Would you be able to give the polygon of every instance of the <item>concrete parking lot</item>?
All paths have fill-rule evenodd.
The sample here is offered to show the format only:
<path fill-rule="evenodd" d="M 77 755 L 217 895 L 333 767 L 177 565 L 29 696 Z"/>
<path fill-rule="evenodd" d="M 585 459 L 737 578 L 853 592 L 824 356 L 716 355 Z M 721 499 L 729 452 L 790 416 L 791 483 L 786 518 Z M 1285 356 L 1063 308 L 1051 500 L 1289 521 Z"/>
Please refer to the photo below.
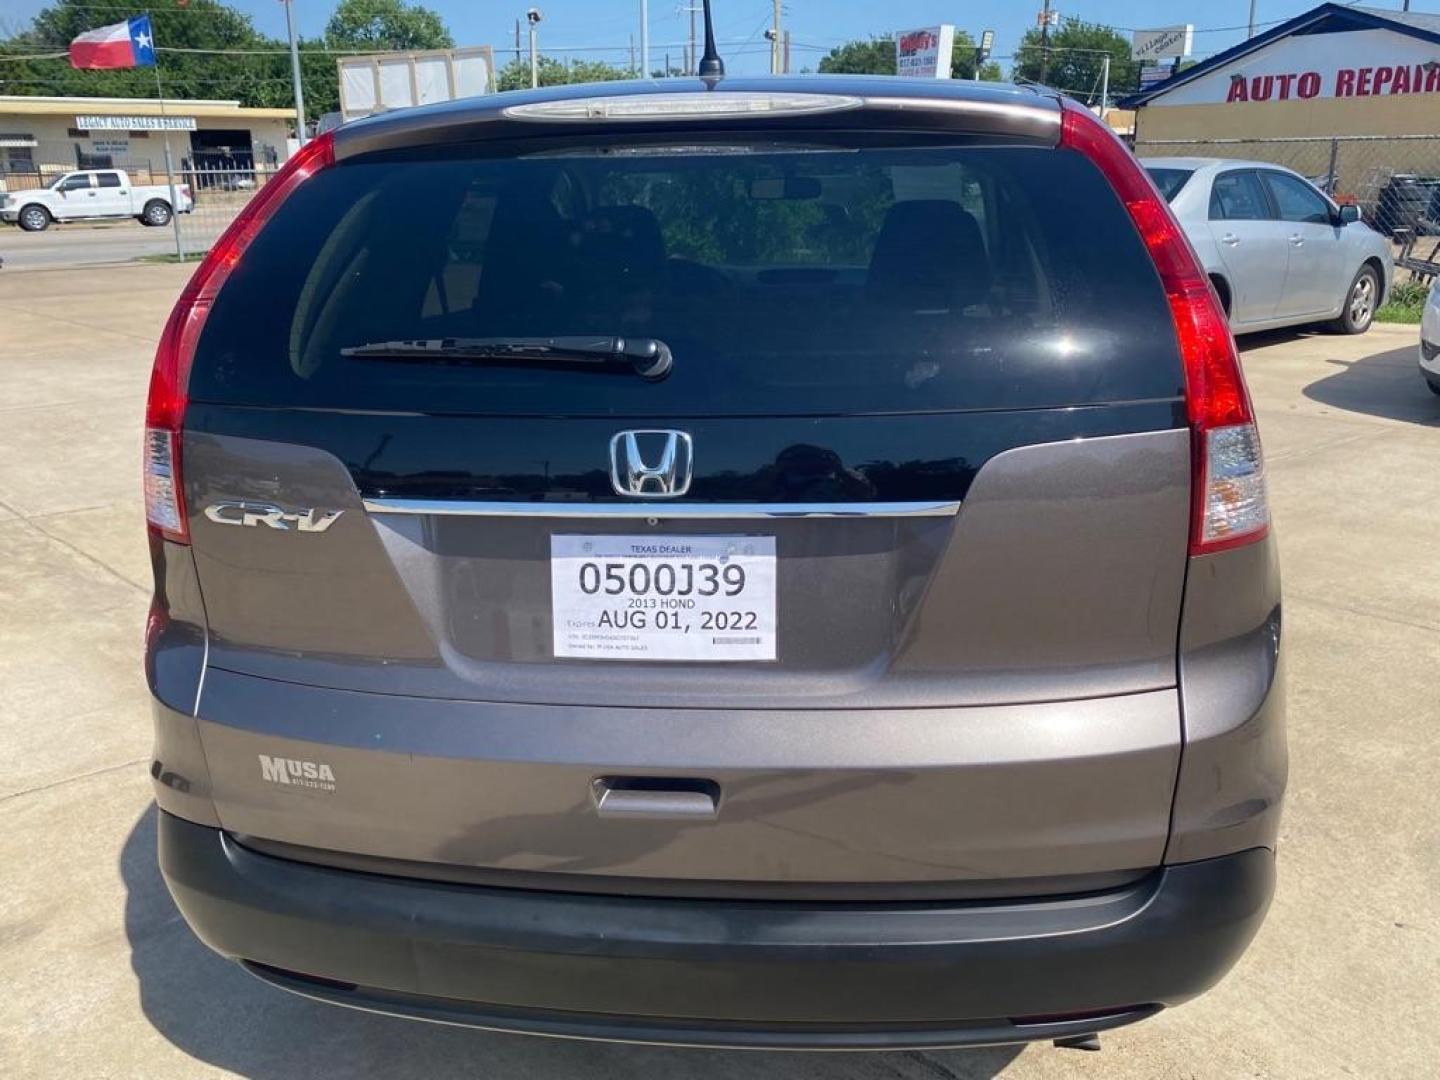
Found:
<path fill-rule="evenodd" d="M 1284 333 L 1245 343 L 1245 363 L 1260 414 L 1285 575 L 1292 767 L 1276 900 L 1260 937 L 1229 978 L 1208 996 L 1142 1025 L 1105 1036 L 1102 1054 L 1033 1048 L 850 1056 L 719 1053 L 572 1043 L 421 1025 L 325 1007 L 267 988 L 199 945 L 180 920 L 156 872 L 148 766 L 149 714 L 138 658 L 149 580 L 138 481 L 143 400 L 153 346 L 187 268 L 141 265 L 0 274 L 0 814 L 0 1072 L 16 1077 L 383 1076 L 798 1078 L 1141 1077 L 1419 1077 L 1440 1075 L 1440 505 L 1440 402 L 1415 374 L 1415 328 L 1378 327 L 1363 338 Z"/>

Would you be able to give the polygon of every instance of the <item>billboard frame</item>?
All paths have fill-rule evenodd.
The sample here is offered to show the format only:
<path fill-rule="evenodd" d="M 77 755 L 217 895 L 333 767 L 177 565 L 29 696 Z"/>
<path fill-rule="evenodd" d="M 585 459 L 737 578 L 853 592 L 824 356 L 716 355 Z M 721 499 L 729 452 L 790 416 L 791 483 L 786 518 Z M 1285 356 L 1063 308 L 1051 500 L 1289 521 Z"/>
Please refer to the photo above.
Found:
<path fill-rule="evenodd" d="M 1132 30 L 1131 47 L 1131 59 L 1138 61 L 1159 61 L 1179 59 L 1190 56 L 1193 50 L 1194 25 L 1186 24 Z M 1153 42 L 1161 43 L 1157 51 L 1141 51 Z"/>
<path fill-rule="evenodd" d="M 486 93 L 495 93 L 497 89 L 497 75 L 493 48 L 487 45 L 435 50 L 382 52 L 353 55 L 337 59 L 337 79 L 340 89 L 340 113 L 343 122 L 392 110 L 378 104 L 381 100 L 380 68 L 382 63 L 407 62 L 409 69 L 411 99 L 414 104 L 419 104 L 419 87 L 416 75 L 416 62 L 439 59 L 445 60 L 447 84 L 450 94 L 449 101 L 456 98 L 456 60 L 480 56 L 485 59 L 488 70 Z M 345 72 L 367 68 L 370 70 L 377 107 L 372 109 L 348 109 L 345 100 Z"/>

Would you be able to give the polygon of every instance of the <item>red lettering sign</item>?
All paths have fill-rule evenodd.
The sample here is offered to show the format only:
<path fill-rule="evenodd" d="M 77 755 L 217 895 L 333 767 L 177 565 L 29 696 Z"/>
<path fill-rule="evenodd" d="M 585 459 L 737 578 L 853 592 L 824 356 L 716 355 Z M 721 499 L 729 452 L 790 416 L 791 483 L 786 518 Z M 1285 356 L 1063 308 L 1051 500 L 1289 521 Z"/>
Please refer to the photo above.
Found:
<path fill-rule="evenodd" d="M 1338 98 L 1363 96 L 1396 95 L 1440 92 L 1440 64 L 1425 64 L 1348 68 L 1336 70 L 1333 95 Z M 1311 99 L 1319 96 L 1323 87 L 1322 75 L 1316 71 L 1308 71 L 1246 76 L 1232 74 L 1225 99 L 1227 103 L 1272 100 Z"/>
<path fill-rule="evenodd" d="M 900 52 L 908 54 L 924 51 L 938 46 L 938 39 L 935 35 L 925 31 L 919 31 L 900 37 Z"/>

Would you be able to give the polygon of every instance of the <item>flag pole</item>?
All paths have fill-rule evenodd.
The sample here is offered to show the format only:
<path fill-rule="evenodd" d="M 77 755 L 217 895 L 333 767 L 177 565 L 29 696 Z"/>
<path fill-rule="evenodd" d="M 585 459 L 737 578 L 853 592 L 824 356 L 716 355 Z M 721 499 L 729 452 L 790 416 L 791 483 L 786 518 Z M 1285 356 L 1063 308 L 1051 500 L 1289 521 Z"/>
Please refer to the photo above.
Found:
<path fill-rule="evenodd" d="M 163 140 L 165 169 L 170 202 L 171 221 L 177 261 L 182 264 L 186 261 L 182 242 L 179 221 L 179 204 L 174 180 L 168 128 L 164 121 L 166 117 L 164 92 L 160 74 L 158 49 L 153 41 L 154 29 L 151 13 L 148 9 L 146 13 L 152 37 L 152 47 L 155 51 L 155 62 L 152 66 L 155 74 Z"/>

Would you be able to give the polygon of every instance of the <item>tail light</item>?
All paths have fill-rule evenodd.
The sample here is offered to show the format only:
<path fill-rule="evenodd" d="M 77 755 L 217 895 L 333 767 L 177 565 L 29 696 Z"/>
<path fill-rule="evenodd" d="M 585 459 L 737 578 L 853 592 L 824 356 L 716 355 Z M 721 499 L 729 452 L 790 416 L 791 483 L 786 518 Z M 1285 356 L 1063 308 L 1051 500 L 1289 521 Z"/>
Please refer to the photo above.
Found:
<path fill-rule="evenodd" d="M 1192 503 L 1190 555 L 1205 554 L 1261 540 L 1269 529 L 1269 515 L 1262 455 L 1252 407 L 1234 343 L 1222 307 L 1199 260 L 1167 204 L 1136 159 L 1117 137 L 1087 110 L 1067 100 L 1063 104 L 1061 144 L 1085 155 L 1101 170 L 1126 207 L 1156 267 L 1168 298 L 1185 370 L 1187 413 L 1192 436 Z"/>
<path fill-rule="evenodd" d="M 306 179 L 334 162 L 333 134 L 325 134 L 301 148 L 247 204 L 207 254 L 183 290 L 162 332 L 153 366 L 147 402 L 143 468 L 147 523 L 152 530 L 175 542 L 189 543 L 188 526 L 181 474 L 181 433 L 188 400 L 188 379 L 197 344 L 208 314 L 223 284 L 261 228 L 287 196 Z"/>

